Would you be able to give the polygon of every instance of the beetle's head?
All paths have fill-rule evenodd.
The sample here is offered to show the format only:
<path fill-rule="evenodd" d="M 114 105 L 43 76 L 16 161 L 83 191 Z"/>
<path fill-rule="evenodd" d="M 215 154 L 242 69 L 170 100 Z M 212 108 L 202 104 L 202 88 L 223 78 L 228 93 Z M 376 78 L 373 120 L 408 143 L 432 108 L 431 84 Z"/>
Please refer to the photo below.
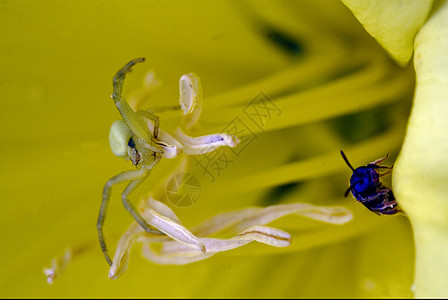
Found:
<path fill-rule="evenodd" d="M 377 188 L 377 184 L 379 180 L 379 174 L 375 169 L 371 167 L 364 166 L 355 169 L 350 179 L 350 183 L 353 192 L 363 194 L 367 194 L 375 192 Z"/>

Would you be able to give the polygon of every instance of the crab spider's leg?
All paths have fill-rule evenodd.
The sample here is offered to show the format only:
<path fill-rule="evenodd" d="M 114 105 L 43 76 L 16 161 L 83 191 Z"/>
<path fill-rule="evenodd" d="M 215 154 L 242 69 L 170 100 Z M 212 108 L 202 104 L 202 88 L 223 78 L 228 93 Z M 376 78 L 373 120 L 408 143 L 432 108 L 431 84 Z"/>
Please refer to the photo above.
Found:
<path fill-rule="evenodd" d="M 123 172 L 109 179 L 104 187 L 103 192 L 103 196 L 100 210 L 97 223 L 97 228 L 99 239 L 100 245 L 106 259 L 110 266 L 112 262 L 107 253 L 107 248 L 104 239 L 103 232 L 102 228 L 105 220 L 107 208 L 110 199 L 111 189 L 113 185 L 123 182 L 127 181 L 131 181 L 142 177 L 146 175 L 148 171 L 143 169 L 138 170 Z"/>
<path fill-rule="evenodd" d="M 157 138 L 159 134 L 159 117 L 152 113 L 151 111 L 147 110 L 140 110 L 136 113 L 144 117 L 153 121 L 154 123 L 154 138 L 158 139 Z"/>
<path fill-rule="evenodd" d="M 128 195 L 138 187 L 149 175 L 150 171 L 146 171 L 146 175 L 144 177 L 131 181 L 123 192 L 122 195 L 122 201 L 125 208 L 130 212 L 133 217 L 146 232 L 151 233 L 159 234 L 163 234 L 163 233 L 156 229 L 151 228 L 146 222 L 141 215 L 135 208 L 129 200 Z"/>
<path fill-rule="evenodd" d="M 131 61 L 127 64 L 119 71 L 117 73 L 113 79 L 113 92 L 112 97 L 119 112 L 131 131 L 139 138 L 148 141 L 152 141 L 152 135 L 149 130 L 142 117 L 136 113 L 134 111 L 122 97 L 122 90 L 126 74 L 130 71 L 132 66 L 139 62 L 143 62 L 145 58 L 139 58 Z"/>

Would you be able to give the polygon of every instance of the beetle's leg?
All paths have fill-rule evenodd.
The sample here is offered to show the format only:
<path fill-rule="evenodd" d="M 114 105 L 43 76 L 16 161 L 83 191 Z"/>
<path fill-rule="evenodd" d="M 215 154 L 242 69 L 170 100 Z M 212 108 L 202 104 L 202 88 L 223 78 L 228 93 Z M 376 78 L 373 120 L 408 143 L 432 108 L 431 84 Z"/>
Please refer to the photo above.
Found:
<path fill-rule="evenodd" d="M 102 228 L 105 220 L 107 208 L 110 199 L 111 189 L 113 185 L 123 182 L 128 181 L 134 180 L 146 175 L 147 171 L 145 170 L 136 170 L 134 171 L 129 171 L 121 173 L 115 176 L 108 180 L 108 181 L 104 187 L 103 192 L 103 196 L 99 214 L 97 224 L 97 228 L 99 239 L 100 245 L 106 259 L 110 266 L 112 262 L 107 253 L 107 249 L 103 234 Z"/>
<path fill-rule="evenodd" d="M 355 183 L 351 184 L 349 188 L 348 188 L 344 194 L 344 197 L 347 197 L 350 192 L 354 186 L 360 182 L 361 181 L 356 181 Z"/>
<path fill-rule="evenodd" d="M 345 197 L 347 197 L 351 190 L 353 186 L 351 186 L 345 191 L 344 196 Z"/>
<path fill-rule="evenodd" d="M 388 188 L 384 190 L 387 192 L 387 198 L 386 196 L 384 200 L 386 200 L 381 204 L 383 205 L 377 209 L 382 213 L 380 214 L 392 215 L 397 213 L 401 213 L 403 212 L 396 201 L 391 189 Z"/>
<path fill-rule="evenodd" d="M 392 172 L 392 167 L 388 167 L 385 166 L 381 168 L 385 168 L 390 169 L 384 173 L 378 175 L 381 177 L 386 175 Z"/>
<path fill-rule="evenodd" d="M 147 141 L 152 140 L 152 135 L 149 130 L 145 122 L 142 117 L 135 112 L 129 105 L 126 100 L 122 98 L 122 90 L 126 74 L 131 71 L 131 67 L 135 65 L 136 63 L 144 61 L 144 58 L 139 58 L 131 61 L 127 64 L 120 70 L 117 73 L 113 79 L 113 92 L 112 97 L 119 112 L 131 131 L 139 138 Z"/>
<path fill-rule="evenodd" d="M 389 154 L 388 152 L 385 157 L 377 160 L 371 163 L 371 164 L 376 165 L 384 161 L 388 158 Z"/>
<path fill-rule="evenodd" d="M 383 169 L 391 169 L 389 170 L 393 169 L 393 166 L 378 166 L 378 164 L 376 168 Z"/>
<path fill-rule="evenodd" d="M 361 197 L 359 200 L 357 197 L 357 201 L 363 203 L 369 202 L 376 199 L 378 196 L 379 195 L 386 194 L 392 191 L 392 189 L 388 188 L 382 188 L 384 189 L 379 189 L 376 193 L 376 194 L 368 196 L 364 198 Z"/>
<path fill-rule="evenodd" d="M 159 134 L 159 117 L 157 116 L 149 110 L 140 110 L 136 113 L 154 122 L 154 138 L 158 139 L 157 138 Z"/>

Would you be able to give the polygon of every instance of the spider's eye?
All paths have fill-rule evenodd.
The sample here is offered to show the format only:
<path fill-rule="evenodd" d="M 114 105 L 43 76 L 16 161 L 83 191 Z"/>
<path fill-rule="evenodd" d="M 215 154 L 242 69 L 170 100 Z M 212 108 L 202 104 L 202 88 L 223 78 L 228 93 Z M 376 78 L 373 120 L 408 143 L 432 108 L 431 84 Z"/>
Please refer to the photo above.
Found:
<path fill-rule="evenodd" d="M 131 148 L 136 148 L 135 142 L 134 141 L 132 137 L 131 137 L 128 142 L 128 146 Z"/>
<path fill-rule="evenodd" d="M 112 151 L 115 155 L 119 157 L 123 157 L 127 156 L 127 147 L 132 135 L 132 132 L 127 125 L 123 120 L 116 120 L 112 125 L 110 129 L 109 138 L 110 146 Z"/>
<path fill-rule="evenodd" d="M 132 137 L 131 137 L 128 142 L 128 155 L 129 159 L 133 162 L 133 165 L 137 165 L 140 161 L 141 159 L 141 155 L 138 150 L 137 151 L 136 145 Z"/>

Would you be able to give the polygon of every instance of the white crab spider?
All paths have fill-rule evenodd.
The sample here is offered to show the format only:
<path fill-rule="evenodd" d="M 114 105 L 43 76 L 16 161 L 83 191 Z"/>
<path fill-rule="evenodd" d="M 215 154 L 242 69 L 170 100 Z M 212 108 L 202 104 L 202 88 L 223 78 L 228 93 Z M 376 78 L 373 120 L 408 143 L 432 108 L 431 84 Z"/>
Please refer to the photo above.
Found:
<path fill-rule="evenodd" d="M 148 177 L 153 167 L 159 162 L 162 157 L 173 158 L 182 152 L 189 154 L 201 154 L 211 151 L 221 146 L 235 147 L 240 141 L 235 137 L 224 133 L 193 138 L 186 135 L 178 128 L 175 134 L 176 138 L 159 129 L 159 117 L 149 110 L 138 110 L 136 113 L 122 97 L 122 91 L 124 80 L 126 75 L 136 63 L 143 62 L 145 58 L 139 58 L 131 61 L 118 71 L 113 80 L 113 91 L 112 98 L 123 119 L 114 122 L 110 130 L 109 139 L 112 152 L 117 156 L 129 158 L 137 170 L 126 171 L 110 178 L 104 187 L 102 201 L 97 223 L 97 229 L 101 248 L 108 263 L 112 266 L 112 261 L 108 255 L 102 228 L 104 223 L 108 203 L 110 198 L 112 185 L 124 182 L 129 182 L 122 194 L 122 201 L 124 206 L 143 229 L 148 233 L 165 234 L 150 227 L 145 220 L 132 204 L 128 197 L 131 192 Z M 187 128 L 191 127 L 197 120 L 201 111 L 202 101 L 201 102 L 202 92 L 199 77 L 192 73 L 188 75 L 183 75 L 180 80 L 180 105 L 178 109 L 182 109 Z"/>

